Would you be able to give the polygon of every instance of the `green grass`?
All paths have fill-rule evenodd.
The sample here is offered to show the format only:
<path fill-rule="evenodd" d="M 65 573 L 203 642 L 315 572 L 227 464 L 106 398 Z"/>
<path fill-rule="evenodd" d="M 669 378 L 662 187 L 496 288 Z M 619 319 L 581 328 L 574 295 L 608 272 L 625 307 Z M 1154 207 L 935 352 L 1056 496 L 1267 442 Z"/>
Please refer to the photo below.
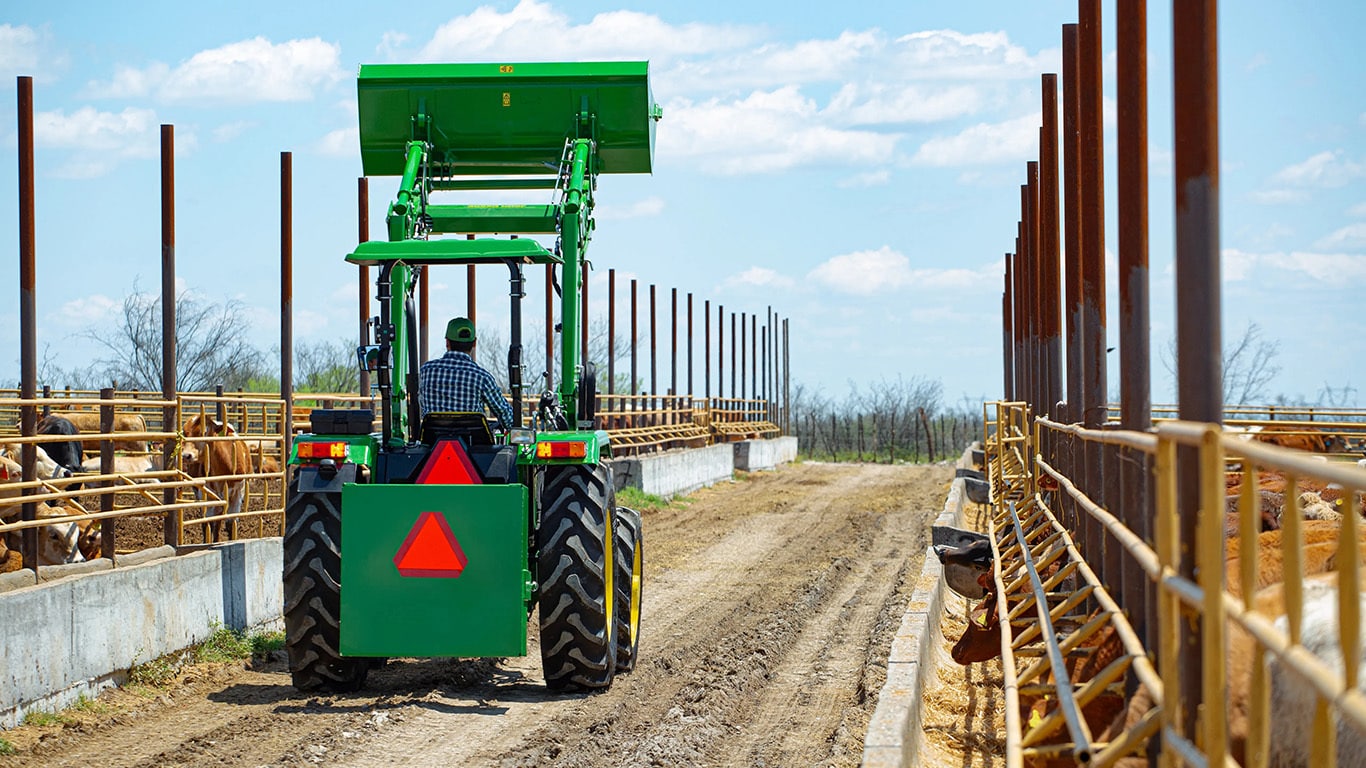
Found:
<path fill-rule="evenodd" d="M 27 713 L 24 717 L 23 724 L 27 726 L 37 726 L 39 727 L 63 724 L 67 719 L 63 718 L 59 713 L 40 711 L 35 710 Z"/>
<path fill-rule="evenodd" d="M 95 699 L 90 698 L 83 693 L 79 695 L 75 704 L 69 708 L 73 710 L 95 714 L 103 714 L 111 708 Z"/>
<path fill-rule="evenodd" d="M 18 750 L 8 741 L 1 737 L 0 738 L 0 756 L 5 756 L 17 754 Z"/>
<path fill-rule="evenodd" d="M 248 659 L 284 648 L 284 632 L 248 634 L 213 624 L 210 636 L 202 642 L 185 650 L 174 652 L 135 666 L 130 670 L 128 681 L 131 685 L 149 688 L 163 688 L 171 683 L 185 665 L 201 663 L 223 663 Z"/>
<path fill-rule="evenodd" d="M 646 493 L 634 487 L 626 487 L 616 492 L 616 503 L 620 506 L 628 507 L 639 511 L 656 510 L 673 507 L 683 507 L 690 503 L 691 499 L 686 496 L 675 497 L 667 500 L 657 495 Z"/>

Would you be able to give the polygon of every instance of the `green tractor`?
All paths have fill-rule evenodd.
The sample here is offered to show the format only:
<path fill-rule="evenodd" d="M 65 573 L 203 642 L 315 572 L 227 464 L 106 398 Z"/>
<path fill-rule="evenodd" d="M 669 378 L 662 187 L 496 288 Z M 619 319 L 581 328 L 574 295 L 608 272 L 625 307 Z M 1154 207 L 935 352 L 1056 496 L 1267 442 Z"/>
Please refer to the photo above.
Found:
<path fill-rule="evenodd" d="M 608 434 L 594 428 L 595 374 L 581 347 L 582 260 L 593 229 L 594 192 L 599 174 L 651 172 L 655 123 L 663 114 L 651 96 L 646 62 L 362 65 L 358 78 L 360 140 L 364 174 L 402 177 L 387 217 L 388 240 L 361 243 L 345 260 L 377 268 L 378 316 L 370 322 L 373 338 L 359 349 L 360 362 L 377 381 L 380 431 L 369 410 L 314 410 L 310 433 L 298 436 L 291 451 L 283 566 L 286 641 L 293 684 L 300 690 L 354 690 L 363 685 L 368 671 L 390 657 L 495 657 L 527 655 L 529 617 L 539 604 L 540 647 L 546 684 L 553 689 L 604 689 L 636 662 L 642 585 L 642 528 L 639 513 L 615 504 Z M 501 265 L 510 273 L 511 327 L 507 364 L 516 424 L 498 424 L 476 413 L 420 413 L 417 332 L 413 293 L 422 271 L 441 265 Z M 536 406 L 525 410 L 521 340 L 524 265 L 558 267 L 561 285 L 560 379 L 548 382 Z M 433 191 L 548 190 L 546 205 L 440 205 L 429 202 Z M 521 234 L 557 236 L 552 250 L 542 244 Z"/>

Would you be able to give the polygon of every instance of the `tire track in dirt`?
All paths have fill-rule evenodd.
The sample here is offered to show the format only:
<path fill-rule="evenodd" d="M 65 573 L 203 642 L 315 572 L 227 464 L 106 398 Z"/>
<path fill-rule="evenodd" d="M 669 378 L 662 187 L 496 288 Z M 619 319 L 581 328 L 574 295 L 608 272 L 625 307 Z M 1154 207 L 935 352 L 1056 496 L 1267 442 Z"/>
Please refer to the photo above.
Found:
<path fill-rule="evenodd" d="M 401 660 L 373 673 L 366 691 L 338 696 L 303 696 L 293 691 L 281 664 L 227 675 L 229 679 L 147 706 L 145 713 L 56 738 L 15 765 L 187 766 L 552 765 L 857 765 L 868 720 L 884 675 L 887 649 L 908 595 L 905 575 L 919 568 L 930 520 L 937 514 L 953 471 L 949 467 L 805 464 L 753 475 L 695 494 L 690 505 L 645 515 L 646 576 L 640 661 L 636 670 L 599 694 L 552 694 L 543 688 L 534 631 L 528 658 L 497 660 Z"/>

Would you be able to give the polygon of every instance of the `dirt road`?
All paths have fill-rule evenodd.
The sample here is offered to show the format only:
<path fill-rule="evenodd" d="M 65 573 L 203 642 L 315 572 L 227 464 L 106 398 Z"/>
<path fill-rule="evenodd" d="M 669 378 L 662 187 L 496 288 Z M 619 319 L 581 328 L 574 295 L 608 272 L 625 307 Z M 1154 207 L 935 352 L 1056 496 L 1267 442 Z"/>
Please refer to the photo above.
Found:
<path fill-rule="evenodd" d="M 767 766 L 858 765 L 864 733 L 884 677 L 886 654 L 928 542 L 928 523 L 944 504 L 951 467 L 804 464 L 760 473 L 695 494 L 688 505 L 648 513 L 645 519 L 646 578 L 639 665 L 602 694 L 552 695 L 542 686 L 535 635 L 528 658 L 497 660 L 399 660 L 372 674 L 366 690 L 353 695 L 303 696 L 291 689 L 282 661 L 204 671 L 173 692 L 67 728 L 49 728 L 40 741 L 13 739 L 21 754 L 0 759 L 0 766 L 348 766 Z"/>

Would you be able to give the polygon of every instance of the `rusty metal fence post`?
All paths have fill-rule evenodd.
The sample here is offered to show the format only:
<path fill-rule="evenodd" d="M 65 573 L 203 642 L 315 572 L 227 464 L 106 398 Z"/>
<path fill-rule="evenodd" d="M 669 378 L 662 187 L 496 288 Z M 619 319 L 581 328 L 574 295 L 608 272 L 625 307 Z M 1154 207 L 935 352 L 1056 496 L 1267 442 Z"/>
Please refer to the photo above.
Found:
<path fill-rule="evenodd" d="M 1173 5 L 1175 249 L 1179 418 L 1188 421 L 1222 424 L 1219 224 L 1218 88 L 1217 75 L 1217 3 L 1213 0 L 1201 0 Z M 1194 578 L 1194 559 L 1190 543 L 1195 541 L 1200 500 L 1198 452 L 1183 446 L 1178 452 L 1178 494 L 1179 538 L 1183 547 L 1180 574 Z M 1203 673 L 1201 651 L 1205 629 L 1200 624 L 1182 621 L 1180 641 L 1181 700 L 1191 703 L 1179 715 L 1186 736 L 1192 738 L 1198 732 Z"/>
<path fill-rule="evenodd" d="M 175 214 L 174 127 L 163 123 L 161 127 L 161 269 L 162 286 L 162 399 L 169 402 L 176 399 L 176 312 L 174 292 L 175 278 Z M 179 545 L 180 526 L 176 523 L 180 512 L 168 512 L 164 518 L 163 535 L 165 544 Z M 174 441 L 167 441 L 163 449 L 163 468 L 179 467 L 179 458 Z M 163 408 L 163 430 L 180 432 L 177 409 L 171 406 Z M 175 489 L 164 489 L 163 504 L 170 505 L 175 503 L 176 493 Z"/>

